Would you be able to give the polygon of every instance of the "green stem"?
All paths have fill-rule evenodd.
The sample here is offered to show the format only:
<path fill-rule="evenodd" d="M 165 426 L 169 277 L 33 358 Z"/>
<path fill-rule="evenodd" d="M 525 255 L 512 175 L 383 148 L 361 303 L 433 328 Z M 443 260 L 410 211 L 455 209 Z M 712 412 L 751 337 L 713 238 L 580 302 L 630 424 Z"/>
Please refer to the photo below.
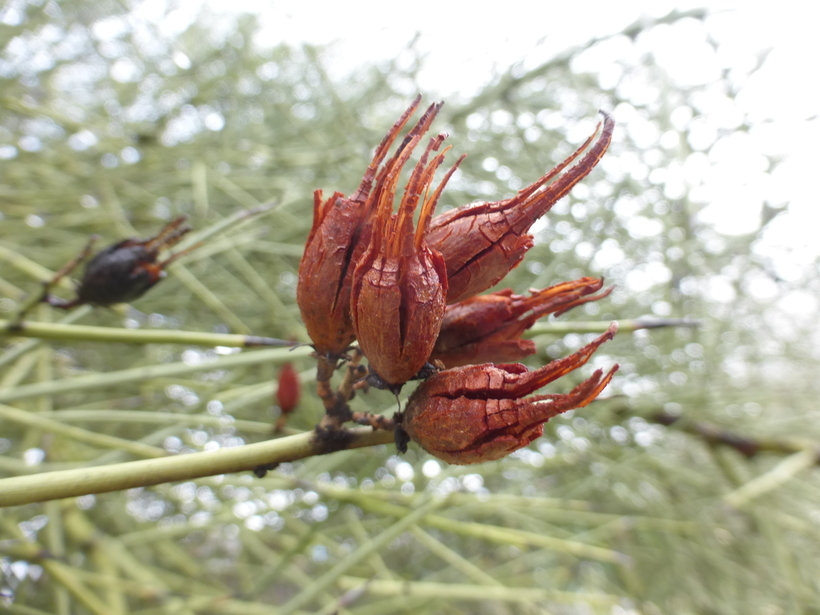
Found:
<path fill-rule="evenodd" d="M 630 557 L 620 552 L 588 544 L 516 529 L 472 522 L 466 522 L 437 515 L 426 515 L 421 524 L 430 527 L 474 539 L 480 539 L 520 547 L 536 547 L 549 549 L 583 558 L 624 565 L 631 565 Z M 402 517 L 409 513 L 409 508 L 387 502 L 379 501 L 362 492 L 355 492 L 324 485 L 312 485 L 313 489 L 325 496 L 355 504 L 361 508 L 380 515 Z M 0 492 L 2 492 L 2 481 L 0 481 Z"/>
<path fill-rule="evenodd" d="M 730 493 L 724 496 L 724 502 L 735 508 L 740 508 L 748 502 L 779 487 L 793 479 L 797 474 L 816 464 L 818 460 L 818 451 L 813 447 L 794 454 L 784 459 L 770 470 L 752 479 Z"/>
<path fill-rule="evenodd" d="M 434 554 L 443 560 L 453 568 L 474 581 L 479 584 L 487 586 L 502 586 L 503 584 L 479 567 L 471 562 L 456 551 L 451 549 L 442 542 L 426 532 L 420 526 L 414 526 L 411 530 L 414 537 L 423 545 Z"/>
<path fill-rule="evenodd" d="M 307 587 L 293 598 L 278 611 L 279 615 L 290 615 L 299 609 L 307 605 L 319 593 L 337 581 L 342 574 L 372 554 L 382 550 L 401 534 L 417 523 L 430 512 L 444 504 L 444 499 L 431 499 L 415 510 L 404 515 L 396 522 L 370 541 L 363 544 L 340 561 L 332 568 L 320 577 L 311 585 Z"/>
<path fill-rule="evenodd" d="M 13 362 L 18 358 L 37 347 L 41 342 L 35 338 L 26 342 L 20 343 L 13 346 L 0 355 L 0 366 Z M 74 310 L 64 318 L 58 322 L 64 325 L 72 323 L 90 313 L 94 309 L 88 305 L 84 305 Z M 0 330 L 0 336 L 4 335 Z"/>
<path fill-rule="evenodd" d="M 254 351 L 223 357 L 216 360 L 194 365 L 189 365 L 183 362 L 156 365 L 134 368 L 102 374 L 93 374 L 64 379 L 9 388 L 0 391 L 0 402 L 5 402 L 44 395 L 52 395 L 82 390 L 92 389 L 148 380 L 154 378 L 169 378 L 191 373 L 230 368 L 242 365 L 265 363 L 281 363 L 308 356 L 313 352 L 311 348 L 306 346 L 293 349 L 285 349 L 279 348 Z"/>
<path fill-rule="evenodd" d="M 156 458 L 165 456 L 169 454 L 163 449 L 113 436 L 90 431 L 78 427 L 66 425 L 59 421 L 44 417 L 40 412 L 29 412 L 12 407 L 0 403 L 0 419 L 7 420 L 30 426 L 44 431 L 56 434 L 103 448 L 112 448 L 118 450 L 125 450 L 141 457 Z"/>
<path fill-rule="evenodd" d="M 494 601 L 529 603 L 558 602 L 567 604 L 600 605 L 613 606 L 623 599 L 619 596 L 610 594 L 574 592 L 537 588 L 492 586 L 484 584 L 478 585 L 426 582 L 380 580 L 341 576 L 336 583 L 342 590 L 351 590 L 359 588 L 372 595 L 391 596 L 412 596 L 429 598 L 437 600 Z"/>
<path fill-rule="evenodd" d="M 242 347 L 267 346 L 293 346 L 292 342 L 273 338 L 233 334 L 222 334 L 173 330 L 147 330 L 75 325 L 30 321 L 17 323 L 7 320 L 0 320 L 0 337 L 6 336 L 54 339 L 65 341 L 93 341 L 97 342 L 142 344 L 161 343 L 209 346 Z"/>
<path fill-rule="evenodd" d="M 182 251 L 186 250 L 198 244 L 205 244 L 206 240 L 209 240 L 216 235 L 222 233 L 235 224 L 238 228 L 253 219 L 273 211 L 275 205 L 272 201 L 267 203 L 259 204 L 244 210 L 240 210 L 218 222 L 202 230 L 189 233 L 187 237 L 177 246 L 177 250 Z"/>
<path fill-rule="evenodd" d="M 40 281 L 50 280 L 54 276 L 54 272 L 44 267 L 38 263 L 13 250 L 0 245 L 0 261 L 5 261 L 30 277 Z M 58 286 L 67 289 L 74 289 L 70 279 L 64 278 L 58 282 Z"/>
<path fill-rule="evenodd" d="M 316 441 L 312 431 L 301 434 L 233 448 L 122 463 L 107 466 L 83 468 L 0 479 L 0 506 L 11 506 L 77 496 L 115 491 L 236 472 L 251 471 L 260 466 L 292 461 L 339 450 L 338 446 L 329 448 L 325 443 Z M 345 441 L 343 448 L 350 449 L 390 443 L 393 439 L 393 433 L 362 428 L 344 431 Z"/>
<path fill-rule="evenodd" d="M 68 564 L 58 560 L 47 552 L 39 543 L 32 542 L 24 537 L 16 526 L 9 520 L 0 518 L 0 528 L 14 539 L 5 541 L 0 546 L 0 553 L 7 554 L 15 558 L 36 562 L 50 575 L 51 582 L 64 587 L 82 604 L 95 615 L 107 615 L 108 611 L 100 599 L 80 581 L 74 573 L 75 569 Z"/>
<path fill-rule="evenodd" d="M 110 422 L 119 424 L 126 423 L 153 424 L 200 425 L 218 428 L 225 426 L 227 417 L 223 415 L 199 414 L 185 414 L 162 412 L 150 412 L 139 410 L 76 409 L 68 409 L 49 412 L 38 412 L 37 416 L 58 421 L 62 423 L 79 422 L 92 422 L 96 424 Z M 229 426 L 245 433 L 271 434 L 271 422 L 241 420 L 230 420 Z M 268 395 L 272 394 L 269 390 Z"/>
<path fill-rule="evenodd" d="M 563 335 L 573 333 L 602 333 L 606 331 L 611 322 L 599 321 L 577 321 L 575 322 L 536 322 L 523 336 L 530 337 L 546 334 Z M 688 319 L 629 319 L 625 320 L 618 320 L 618 333 L 631 333 L 641 329 L 648 329 L 668 327 L 699 327 L 699 321 Z"/>

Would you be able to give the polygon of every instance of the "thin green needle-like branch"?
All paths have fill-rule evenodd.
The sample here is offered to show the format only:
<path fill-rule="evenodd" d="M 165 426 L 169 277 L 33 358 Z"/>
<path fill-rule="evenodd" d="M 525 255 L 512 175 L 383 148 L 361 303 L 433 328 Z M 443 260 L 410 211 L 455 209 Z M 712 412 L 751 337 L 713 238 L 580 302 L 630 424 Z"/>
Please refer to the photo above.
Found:
<path fill-rule="evenodd" d="M 134 442 L 121 438 L 91 431 L 77 427 L 66 425 L 58 420 L 45 417 L 40 412 L 28 412 L 0 403 L 0 419 L 18 423 L 103 448 L 112 448 L 118 450 L 124 450 L 141 457 L 153 458 L 166 456 L 167 452 L 163 449 L 138 442 Z"/>
<path fill-rule="evenodd" d="M 92 422 L 96 424 L 109 423 L 131 423 L 152 425 L 153 424 L 191 425 L 195 426 L 200 425 L 217 428 L 224 427 L 227 419 L 230 427 L 245 433 L 270 434 L 271 426 L 269 422 L 237 419 L 228 419 L 224 415 L 199 414 L 186 414 L 137 410 L 82 409 L 78 408 L 47 412 L 37 412 L 37 416 L 44 418 L 53 419 L 62 423 L 79 422 Z M 267 384 L 266 395 L 270 396 L 275 383 Z"/>
<path fill-rule="evenodd" d="M 279 611 L 279 615 L 290 615 L 299 609 L 305 606 L 320 592 L 335 582 L 345 572 L 372 554 L 383 549 L 402 533 L 410 528 L 433 510 L 444 504 L 444 499 L 432 499 L 405 515 L 396 522 L 370 541 L 363 544 L 336 564 L 333 568 L 320 577 L 313 583 L 296 596 Z"/>
<path fill-rule="evenodd" d="M 173 269 L 173 275 L 217 315 L 234 330 L 245 333 L 249 332 L 249 329 L 244 323 L 225 303 L 222 298 L 212 291 L 182 264 L 178 264 Z"/>
<path fill-rule="evenodd" d="M 554 321 L 552 322 L 537 322 L 523 334 L 528 337 L 547 334 L 562 335 L 573 333 L 579 334 L 586 333 L 604 333 L 610 325 L 610 321 Z M 631 333 L 638 330 L 671 327 L 682 327 L 695 328 L 700 326 L 699 321 L 690 319 L 627 319 L 618 321 L 618 333 Z"/>
<path fill-rule="evenodd" d="M 37 347 L 41 342 L 37 339 L 29 339 L 31 340 L 14 345 L 0 355 L 0 367 L 14 361 Z M 94 309 L 89 305 L 83 305 L 74 310 L 65 317 L 59 321 L 59 324 L 66 325 L 73 323 L 90 313 Z"/>
<path fill-rule="evenodd" d="M 422 524 L 438 529 L 467 537 L 523 547 L 540 547 L 589 559 L 618 564 L 630 564 L 630 558 L 623 553 L 589 544 L 544 535 L 531 532 L 479 523 L 459 521 L 436 515 L 427 515 Z M 378 501 L 363 492 L 355 492 L 351 490 L 344 490 L 324 485 L 312 485 L 313 489 L 329 497 L 352 503 L 366 510 L 383 515 L 402 517 L 409 513 L 409 508 L 386 502 Z"/>
<path fill-rule="evenodd" d="M 296 358 L 310 355 L 313 349 L 307 346 L 293 349 L 278 348 L 259 350 L 222 357 L 213 361 L 192 365 L 181 362 L 140 367 L 102 374 L 93 374 L 64 379 L 18 386 L 0 390 L 0 402 L 4 402 L 45 395 L 52 395 L 82 390 L 95 389 L 128 383 L 139 382 L 155 378 L 169 378 L 202 371 L 209 371 L 267 362 L 273 364 L 286 362 Z"/>
<path fill-rule="evenodd" d="M 11 506 L 56 499 L 108 492 L 236 472 L 252 471 L 261 466 L 268 466 L 341 450 L 372 446 L 393 441 L 393 433 L 386 431 L 374 431 L 368 428 L 358 428 L 339 432 L 333 441 L 316 441 L 314 431 L 263 442 L 209 452 L 194 453 L 156 459 L 143 460 L 98 467 L 92 467 L 0 479 L 0 506 Z"/>
<path fill-rule="evenodd" d="M 449 547 L 443 542 L 430 535 L 419 526 L 415 526 L 411 530 L 414 537 L 429 550 L 454 568 L 469 578 L 473 579 L 477 583 L 492 586 L 503 586 L 502 583 L 486 572 Z"/>
<path fill-rule="evenodd" d="M 558 602 L 564 604 L 605 605 L 610 606 L 616 604 L 622 599 L 618 596 L 609 594 L 563 591 L 537 588 L 511 587 L 425 582 L 415 582 L 357 578 L 344 576 L 338 578 L 338 585 L 345 590 L 360 588 L 364 591 L 375 595 L 390 596 L 395 595 L 425 597 L 440 600 L 462 600 L 483 601 L 494 600 L 508 602 L 530 603 L 541 602 Z"/>
<path fill-rule="evenodd" d="M 791 480 L 800 472 L 818 463 L 818 452 L 814 447 L 793 454 L 782 461 L 769 471 L 747 482 L 724 497 L 725 502 L 734 507 L 741 507 L 748 502 L 781 486 Z"/>
<path fill-rule="evenodd" d="M 50 554 L 38 543 L 32 541 L 21 532 L 18 526 L 9 520 L 0 518 L 0 526 L 5 532 L 7 536 L 14 536 L 13 540 L 6 541 L 0 547 L 0 553 L 8 554 L 17 559 L 22 559 L 39 563 L 57 584 L 65 588 L 82 604 L 91 612 L 97 615 L 105 615 L 109 612 L 97 595 L 89 589 L 77 578 L 74 568 L 68 564 L 58 560 Z"/>
<path fill-rule="evenodd" d="M 21 254 L 4 246 L 0 245 L 0 260 L 9 264 L 31 277 L 35 279 L 44 281 L 50 279 L 54 276 L 54 272 Z M 64 278 L 57 283 L 61 288 L 69 289 L 73 288 L 71 281 Z"/>
<path fill-rule="evenodd" d="M 158 343 L 234 347 L 277 346 L 293 346 L 293 342 L 274 338 L 248 335 L 228 334 L 172 330 L 149 330 L 75 325 L 29 321 L 17 323 L 7 320 L 0 320 L 0 337 L 6 336 L 25 337 L 66 341 L 93 341 L 98 342 L 144 344 Z"/>
<path fill-rule="evenodd" d="M 274 209 L 275 203 L 271 201 L 242 210 L 240 210 L 212 225 L 204 229 L 189 233 L 187 237 L 181 241 L 177 248 L 178 250 L 183 251 L 192 247 L 199 243 L 202 243 L 214 236 L 225 231 L 230 227 L 234 225 L 240 226 L 261 215 L 268 213 Z"/>

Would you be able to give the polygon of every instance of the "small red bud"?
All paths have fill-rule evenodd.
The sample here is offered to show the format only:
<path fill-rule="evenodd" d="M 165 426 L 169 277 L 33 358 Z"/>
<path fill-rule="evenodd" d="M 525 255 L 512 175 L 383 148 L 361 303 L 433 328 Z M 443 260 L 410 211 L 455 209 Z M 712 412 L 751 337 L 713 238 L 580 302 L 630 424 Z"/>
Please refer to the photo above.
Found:
<path fill-rule="evenodd" d="M 287 414 L 291 412 L 295 409 L 299 402 L 301 390 L 301 385 L 298 374 L 291 363 L 284 363 L 281 368 L 278 379 L 278 385 L 276 393 L 278 404 L 283 414 Z"/>
<path fill-rule="evenodd" d="M 617 364 L 606 374 L 599 370 L 567 394 L 548 394 L 525 397 L 547 384 L 585 364 L 597 348 L 616 334 L 617 327 L 614 322 L 606 333 L 568 357 L 554 361 L 539 369 L 531 370 L 520 364 L 483 364 L 460 367 L 439 372 L 420 384 L 411 396 L 400 420 L 401 429 L 427 452 L 449 463 L 464 465 L 499 459 L 525 446 L 542 435 L 544 423 L 558 414 L 587 405 L 596 398 L 609 382 L 617 369 Z"/>

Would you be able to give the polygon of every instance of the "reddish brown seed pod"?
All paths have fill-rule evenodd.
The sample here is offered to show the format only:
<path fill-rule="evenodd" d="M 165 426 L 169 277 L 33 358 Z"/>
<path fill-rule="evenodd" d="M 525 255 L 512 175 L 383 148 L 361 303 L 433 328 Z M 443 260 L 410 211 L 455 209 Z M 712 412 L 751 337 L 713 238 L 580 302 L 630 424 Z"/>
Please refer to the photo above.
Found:
<path fill-rule="evenodd" d="M 356 336 L 373 372 L 390 388 L 396 389 L 417 374 L 427 361 L 437 338 L 444 311 L 447 282 L 444 263 L 440 255 L 428 247 L 424 237 L 437 202 L 445 184 L 458 165 L 461 159 L 451 168 L 435 190 L 431 190 L 434 174 L 443 161 L 446 150 L 430 158 L 431 154 L 438 150 L 446 135 L 440 135 L 432 139 L 410 176 L 396 214 L 393 213 L 393 204 L 401 170 L 442 105 L 434 104 L 429 107 L 396 155 L 387 165 L 374 190 L 378 202 L 369 243 L 354 270 L 351 294 L 351 313 Z M 413 215 L 421 203 L 418 223 L 414 230 Z"/>
<path fill-rule="evenodd" d="M 309 335 L 318 353 L 338 358 L 356 338 L 351 319 L 350 298 L 352 275 L 355 265 L 368 245 L 372 218 L 378 200 L 372 190 L 373 184 L 383 178 L 391 163 L 381 166 L 390 148 L 412 114 L 418 108 L 421 98 L 417 97 L 386 135 L 377 149 L 358 189 L 352 196 L 346 197 L 338 191 L 324 201 L 321 189 L 315 192 L 313 224 L 308 237 L 299 270 L 297 289 L 297 302 Z"/>
<path fill-rule="evenodd" d="M 559 315 L 579 305 L 604 298 L 611 293 L 611 288 L 596 295 L 603 285 L 603 279 L 585 277 L 574 281 L 561 283 L 539 291 L 531 290 L 529 296 L 516 295 L 509 289 L 475 297 L 447 306 L 439 335 L 430 360 L 439 360 L 448 368 L 477 363 L 491 362 L 496 363 L 515 361 L 535 353 L 535 344 L 530 340 L 521 339 L 521 335 L 539 319 L 552 313 Z"/>
<path fill-rule="evenodd" d="M 547 394 L 525 397 L 547 384 L 585 364 L 597 348 L 616 334 L 617 327 L 614 322 L 604 334 L 572 355 L 552 362 L 540 369 L 529 370 L 522 364 L 488 364 L 470 365 L 439 372 L 420 384 L 408 401 L 407 407 L 400 419 L 400 429 L 397 433 L 397 443 L 401 446 L 402 431 L 429 453 L 449 463 L 464 465 L 499 459 L 525 446 L 542 435 L 544 423 L 558 414 L 587 405 L 597 397 L 610 381 L 617 369 L 617 364 L 606 374 L 599 370 L 567 394 Z"/>
<path fill-rule="evenodd" d="M 321 189 L 314 192 L 314 221 L 300 266 L 297 288 L 297 302 L 309 335 L 317 352 L 335 357 L 339 356 L 355 339 L 349 312 L 349 285 L 356 247 L 361 244 L 358 236 L 367 217 L 363 202 L 346 198 L 339 191 L 324 201 Z"/>
<path fill-rule="evenodd" d="M 158 257 L 160 251 L 171 247 L 180 241 L 183 236 L 192 229 L 184 225 L 186 218 L 182 216 L 170 222 L 154 237 L 143 240 L 132 238 L 121 241 L 100 251 L 88 262 L 78 288 L 76 299 L 66 301 L 47 294 L 43 300 L 53 306 L 65 309 L 84 304 L 103 306 L 129 302 L 139 298 L 165 276 L 165 268 L 172 262 L 186 252 L 179 252 L 159 262 Z M 61 272 L 58 277 L 69 273 L 69 269 Z"/>
<path fill-rule="evenodd" d="M 598 131 L 562 163 L 512 198 L 496 202 L 468 204 L 434 217 L 426 240 L 431 248 L 441 253 L 446 264 L 449 283 L 447 303 L 451 304 L 472 297 L 498 283 L 508 272 L 519 264 L 527 250 L 533 246 L 533 239 L 527 232 L 534 222 L 548 211 L 596 166 L 610 144 L 615 124 L 611 116 L 603 112 L 603 127 L 597 140 L 582 157 L 581 153 L 593 142 Z M 564 172 L 580 156 L 578 163 Z"/>

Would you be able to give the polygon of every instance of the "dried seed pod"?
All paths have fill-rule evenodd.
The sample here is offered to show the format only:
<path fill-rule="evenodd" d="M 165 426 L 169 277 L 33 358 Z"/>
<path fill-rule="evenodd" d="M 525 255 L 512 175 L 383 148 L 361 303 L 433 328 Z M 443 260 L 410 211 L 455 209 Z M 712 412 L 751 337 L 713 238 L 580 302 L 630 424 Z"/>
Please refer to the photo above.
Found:
<path fill-rule="evenodd" d="M 424 237 L 441 191 L 460 161 L 450 169 L 436 189 L 430 192 L 434 174 L 442 163 L 446 150 L 428 160 L 432 152 L 437 151 L 446 135 L 432 139 L 408 180 L 397 214 L 393 214 L 393 203 L 400 172 L 442 105 L 434 103 L 426 112 L 394 158 L 387 165 L 374 190 L 378 203 L 368 246 L 354 270 L 351 297 L 353 324 L 361 349 L 381 381 L 394 391 L 415 375 L 427 362 L 436 340 L 444 312 L 447 283 L 444 262 L 439 254 L 428 248 Z M 414 231 L 413 215 L 421 201 L 421 209 L 417 226 Z"/>
<path fill-rule="evenodd" d="M 543 434 L 543 423 L 560 413 L 589 404 L 606 387 L 617 369 L 617 364 L 606 374 L 599 370 L 567 394 L 548 394 L 525 397 L 547 384 L 585 364 L 597 348 L 616 334 L 617 327 L 614 322 L 606 333 L 568 357 L 554 361 L 539 369 L 531 370 L 520 364 L 488 364 L 470 365 L 439 372 L 422 383 L 411 396 L 400 420 L 400 428 L 397 432 L 397 444 L 401 445 L 404 434 L 434 456 L 450 463 L 464 465 L 499 459 L 525 446 Z"/>
<path fill-rule="evenodd" d="M 518 360 L 535 353 L 535 344 L 530 340 L 525 340 L 519 337 L 539 319 L 551 313 L 559 315 L 578 305 L 604 298 L 611 292 L 611 288 L 599 294 L 595 295 L 603 286 L 603 279 L 586 277 L 570 282 L 564 282 L 539 291 L 531 290 L 530 296 L 514 295 L 511 288 L 485 295 L 481 295 L 447 306 L 439 335 L 430 360 L 439 360 L 448 368 L 477 363 L 491 362 L 496 363 Z"/>
<path fill-rule="evenodd" d="M 173 255 L 162 261 L 158 261 L 159 252 L 176 244 L 191 229 L 184 225 L 186 218 L 182 216 L 170 222 L 154 237 L 143 240 L 132 238 L 124 240 L 100 251 L 89 262 L 79 285 L 76 299 L 66 301 L 50 295 L 45 295 L 43 300 L 53 306 L 65 309 L 84 304 L 103 306 L 129 302 L 139 298 L 166 275 L 165 268 L 185 251 Z M 58 277 L 68 274 L 73 267 L 61 271 Z"/>
<path fill-rule="evenodd" d="M 418 96 L 384 138 L 377 149 L 357 191 L 349 198 L 338 192 L 323 201 L 321 189 L 314 192 L 314 217 L 299 270 L 297 289 L 297 302 L 309 335 L 317 352 L 334 358 L 340 356 L 356 338 L 350 314 L 350 295 L 353 269 L 369 243 L 371 221 L 377 202 L 372 191 L 373 183 L 383 177 L 388 167 L 380 167 L 400 131 L 421 102 Z"/>
<path fill-rule="evenodd" d="M 321 189 L 314 192 L 314 221 L 300 265 L 297 288 L 297 302 L 309 335 L 317 352 L 335 357 L 339 356 L 355 339 L 349 312 L 350 275 L 352 271 L 356 247 L 362 244 L 359 237 L 368 216 L 363 202 L 347 198 L 337 192 L 323 202 Z"/>
<path fill-rule="evenodd" d="M 561 174 L 593 142 L 597 131 L 574 153 L 555 168 L 512 198 L 498 202 L 469 204 L 436 216 L 431 223 L 427 241 L 431 248 L 441 253 L 446 263 L 449 283 L 447 303 L 451 304 L 472 297 L 498 283 L 512 269 L 516 267 L 533 244 L 533 239 L 527 232 L 534 222 L 543 215 L 593 169 L 606 151 L 611 141 L 614 124 L 612 117 L 604 112 L 603 128 L 598 139 L 573 167 Z"/>

